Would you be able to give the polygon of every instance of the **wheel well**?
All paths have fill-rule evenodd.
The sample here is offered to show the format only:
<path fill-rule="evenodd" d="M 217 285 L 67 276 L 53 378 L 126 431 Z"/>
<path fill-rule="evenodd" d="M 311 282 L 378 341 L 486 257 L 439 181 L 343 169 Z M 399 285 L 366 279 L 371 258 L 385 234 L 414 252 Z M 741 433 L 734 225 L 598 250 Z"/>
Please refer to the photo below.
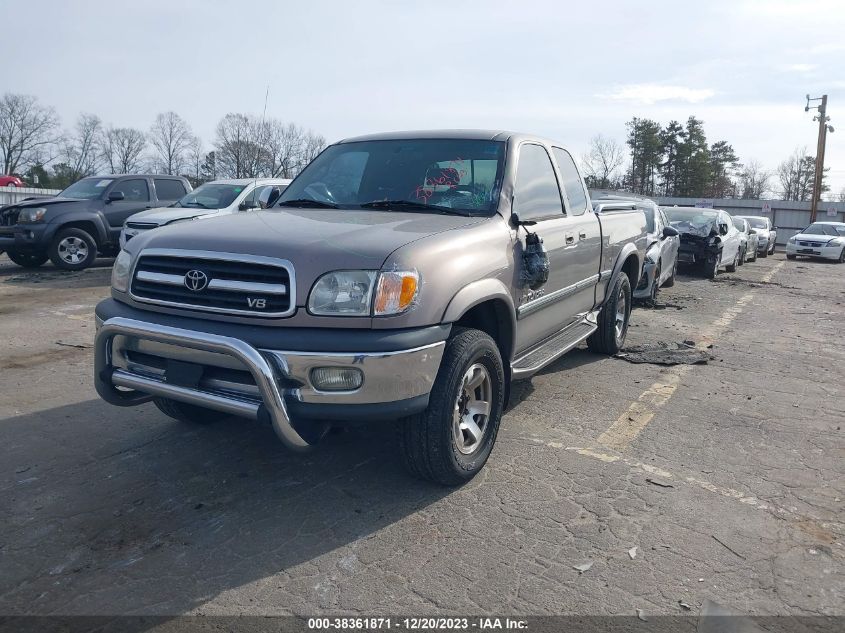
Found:
<path fill-rule="evenodd" d="M 98 247 L 101 246 L 99 234 L 96 224 L 91 221 L 73 221 L 60 226 L 56 232 L 57 233 L 62 230 L 69 228 L 76 228 L 84 231 L 93 237 Z"/>
<path fill-rule="evenodd" d="M 464 313 L 454 325 L 477 329 L 485 332 L 491 336 L 498 346 L 504 363 L 507 368 L 513 351 L 514 335 L 512 323 L 507 304 L 503 300 L 491 299 L 474 306 Z"/>
<path fill-rule="evenodd" d="M 635 288 L 637 286 L 641 272 L 638 269 L 638 263 L 639 261 L 636 255 L 632 254 L 627 258 L 622 267 L 622 271 L 628 276 L 630 282 L 631 288 Z"/>

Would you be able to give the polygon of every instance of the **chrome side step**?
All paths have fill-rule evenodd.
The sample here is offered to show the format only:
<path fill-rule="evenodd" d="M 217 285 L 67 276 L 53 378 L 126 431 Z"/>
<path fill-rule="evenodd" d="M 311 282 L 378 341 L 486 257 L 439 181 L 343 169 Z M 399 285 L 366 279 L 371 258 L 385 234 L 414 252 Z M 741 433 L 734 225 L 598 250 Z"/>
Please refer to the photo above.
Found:
<path fill-rule="evenodd" d="M 594 315 L 590 314 L 582 320 L 565 328 L 528 351 L 513 361 L 511 367 L 513 380 L 526 379 L 579 344 L 597 329 Z"/>

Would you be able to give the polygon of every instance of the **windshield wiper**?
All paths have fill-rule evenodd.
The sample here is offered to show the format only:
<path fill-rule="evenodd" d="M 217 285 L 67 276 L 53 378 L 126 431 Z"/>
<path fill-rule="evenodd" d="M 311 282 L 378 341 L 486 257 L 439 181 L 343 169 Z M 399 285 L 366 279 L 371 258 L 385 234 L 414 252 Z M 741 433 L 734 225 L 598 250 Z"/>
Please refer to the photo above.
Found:
<path fill-rule="evenodd" d="M 327 208 L 331 208 L 336 209 L 340 207 L 336 204 L 312 199 L 306 199 L 298 199 L 286 200 L 278 203 L 276 206 L 283 207 L 304 207 Z"/>
<path fill-rule="evenodd" d="M 196 201 L 192 201 L 184 204 L 184 206 L 196 206 L 201 208 L 208 209 L 212 208 L 200 202 Z"/>
<path fill-rule="evenodd" d="M 418 210 L 433 213 L 444 213 L 463 216 L 466 215 L 458 210 L 448 207 L 436 205 L 432 205 L 409 200 L 400 199 L 398 200 L 377 200 L 360 204 L 359 206 L 364 209 L 387 209 L 396 208 L 408 210 Z"/>

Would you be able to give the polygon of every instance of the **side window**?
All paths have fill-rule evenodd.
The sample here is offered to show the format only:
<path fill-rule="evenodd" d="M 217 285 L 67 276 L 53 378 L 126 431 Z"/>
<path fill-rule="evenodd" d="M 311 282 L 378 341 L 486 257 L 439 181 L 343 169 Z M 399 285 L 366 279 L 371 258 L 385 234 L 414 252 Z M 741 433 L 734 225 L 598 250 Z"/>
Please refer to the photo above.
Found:
<path fill-rule="evenodd" d="M 549 216 L 564 213 L 559 189 L 551 161 L 545 149 L 541 146 L 533 144 L 523 144 L 520 149 L 514 193 L 513 210 L 524 220 Z"/>
<path fill-rule="evenodd" d="M 155 188 L 158 200 L 163 200 L 168 201 L 177 200 L 181 198 L 187 193 L 182 182 L 178 180 L 164 179 L 154 179 Z"/>
<path fill-rule="evenodd" d="M 582 215 L 587 209 L 588 204 L 586 194 L 579 173 L 571 156 L 567 151 L 555 147 L 553 149 L 555 156 L 561 175 L 564 189 L 567 195 L 570 207 L 569 212 L 574 215 Z"/>
<path fill-rule="evenodd" d="M 112 191 L 121 191 L 124 195 L 124 201 L 131 202 L 143 202 L 150 201 L 149 188 L 146 180 L 141 179 L 124 180 L 115 185 Z"/>

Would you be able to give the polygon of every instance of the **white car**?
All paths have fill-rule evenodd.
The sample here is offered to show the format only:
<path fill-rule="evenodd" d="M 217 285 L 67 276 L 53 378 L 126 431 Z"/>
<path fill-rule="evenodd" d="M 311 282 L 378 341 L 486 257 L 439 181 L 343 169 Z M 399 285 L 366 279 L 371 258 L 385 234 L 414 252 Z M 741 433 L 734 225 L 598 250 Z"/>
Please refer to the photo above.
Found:
<path fill-rule="evenodd" d="M 266 189 L 275 187 L 282 191 L 290 184 L 291 179 L 265 178 L 256 179 L 236 179 L 218 180 L 201 185 L 170 206 L 146 210 L 130 216 L 125 222 L 119 238 L 121 249 L 131 239 L 142 232 L 178 222 L 222 216 L 259 208 L 259 195 Z"/>
<path fill-rule="evenodd" d="M 662 208 L 672 227 L 680 233 L 680 247 L 678 257 L 679 263 L 693 266 L 707 278 L 715 278 L 720 268 L 724 267 L 729 272 L 735 272 L 737 267 L 741 265 L 742 245 L 740 234 L 729 214 L 723 210 L 676 206 Z"/>
<path fill-rule="evenodd" d="M 845 223 L 839 222 L 815 222 L 799 233 L 789 238 L 786 248 L 787 259 L 795 259 L 797 255 L 835 260 L 841 263 L 845 263 Z"/>
<path fill-rule="evenodd" d="M 759 247 L 759 236 L 751 227 L 748 221 L 742 217 L 734 216 L 733 221 L 734 225 L 740 233 L 741 247 L 743 255 L 740 261 L 741 266 L 745 261 L 754 262 L 757 260 Z"/>
<path fill-rule="evenodd" d="M 733 216 L 746 220 L 750 224 L 752 229 L 758 236 L 758 255 L 763 258 L 771 254 L 774 254 L 777 235 L 777 230 L 773 227 L 770 219 L 763 216 Z"/>

